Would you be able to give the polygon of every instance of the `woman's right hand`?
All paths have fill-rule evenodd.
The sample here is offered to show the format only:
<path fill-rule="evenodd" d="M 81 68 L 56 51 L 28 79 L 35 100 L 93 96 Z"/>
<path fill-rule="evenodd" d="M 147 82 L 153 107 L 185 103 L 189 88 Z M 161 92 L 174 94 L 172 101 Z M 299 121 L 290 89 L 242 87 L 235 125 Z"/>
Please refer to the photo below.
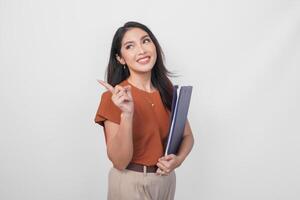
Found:
<path fill-rule="evenodd" d="M 134 105 L 132 96 L 131 91 L 131 86 L 129 85 L 127 85 L 123 87 L 119 85 L 117 85 L 114 87 L 104 81 L 100 80 L 97 80 L 97 81 L 113 94 L 111 98 L 114 104 L 118 107 L 119 107 L 123 114 L 133 115 L 134 109 Z"/>

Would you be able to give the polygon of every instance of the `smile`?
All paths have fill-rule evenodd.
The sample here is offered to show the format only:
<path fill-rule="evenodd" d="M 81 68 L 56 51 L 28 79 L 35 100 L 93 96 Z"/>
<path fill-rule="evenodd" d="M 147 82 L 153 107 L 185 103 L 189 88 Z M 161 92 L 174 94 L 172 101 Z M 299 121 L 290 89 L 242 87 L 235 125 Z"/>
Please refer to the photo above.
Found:
<path fill-rule="evenodd" d="M 150 60 L 150 56 L 146 56 L 146 57 L 141 58 L 137 60 L 138 63 L 143 64 L 147 64 Z"/>

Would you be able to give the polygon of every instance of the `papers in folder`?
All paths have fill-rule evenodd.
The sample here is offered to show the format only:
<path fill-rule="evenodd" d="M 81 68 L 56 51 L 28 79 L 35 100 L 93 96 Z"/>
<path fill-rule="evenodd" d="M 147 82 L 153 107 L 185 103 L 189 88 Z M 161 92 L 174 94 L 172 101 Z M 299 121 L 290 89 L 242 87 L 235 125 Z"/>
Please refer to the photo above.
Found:
<path fill-rule="evenodd" d="M 179 86 L 175 85 L 174 88 L 172 104 L 171 116 L 171 120 L 170 125 L 168 138 L 165 150 L 165 155 L 171 154 L 175 154 L 176 155 L 181 143 L 187 118 L 190 102 L 192 90 L 192 86 Z"/>

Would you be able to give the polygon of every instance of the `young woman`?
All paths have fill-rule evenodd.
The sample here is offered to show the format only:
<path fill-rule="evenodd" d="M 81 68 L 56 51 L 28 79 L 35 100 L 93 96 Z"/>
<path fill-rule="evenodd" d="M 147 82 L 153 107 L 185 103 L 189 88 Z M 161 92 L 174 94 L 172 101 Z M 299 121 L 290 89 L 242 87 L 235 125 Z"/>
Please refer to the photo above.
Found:
<path fill-rule="evenodd" d="M 188 120 L 187 120 L 184 132 L 183 140 L 177 155 L 171 154 L 164 157 L 164 145 L 166 141 L 168 133 L 170 118 L 170 112 L 172 100 L 172 83 L 168 77 L 170 73 L 166 68 L 163 61 L 163 53 L 157 40 L 151 31 L 143 24 L 136 22 L 127 22 L 124 26 L 120 27 L 116 32 L 113 39 L 107 71 L 107 82 L 99 80 L 99 82 L 108 90 L 102 94 L 100 103 L 94 121 L 104 127 L 105 139 L 107 147 L 107 155 L 113 165 L 109 173 L 108 182 L 108 200 L 138 200 L 142 199 L 165 200 L 169 200 L 174 199 L 176 183 L 175 169 L 181 165 L 191 150 L 194 142 L 192 132 Z"/>

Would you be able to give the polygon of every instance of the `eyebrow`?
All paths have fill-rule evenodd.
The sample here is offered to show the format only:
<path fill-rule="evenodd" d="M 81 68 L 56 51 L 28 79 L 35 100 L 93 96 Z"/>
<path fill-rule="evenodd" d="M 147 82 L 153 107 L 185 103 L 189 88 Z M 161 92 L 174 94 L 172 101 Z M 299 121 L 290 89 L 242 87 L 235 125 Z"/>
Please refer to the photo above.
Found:
<path fill-rule="evenodd" d="M 148 33 L 147 35 L 142 36 L 140 40 L 143 40 L 144 38 L 149 37 Z M 129 43 L 134 43 L 134 41 L 128 41 L 123 44 L 124 46 Z"/>

